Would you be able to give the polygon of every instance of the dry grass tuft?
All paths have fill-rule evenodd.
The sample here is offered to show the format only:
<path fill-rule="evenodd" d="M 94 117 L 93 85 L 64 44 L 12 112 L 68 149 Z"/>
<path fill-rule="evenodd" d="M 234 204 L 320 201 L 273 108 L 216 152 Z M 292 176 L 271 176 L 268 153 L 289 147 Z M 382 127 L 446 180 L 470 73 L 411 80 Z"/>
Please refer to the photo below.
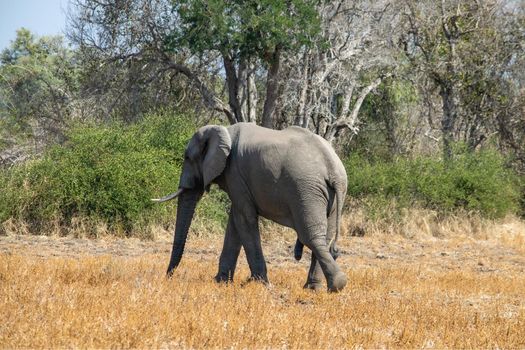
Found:
<path fill-rule="evenodd" d="M 116 238 L 133 237 L 145 240 L 155 240 L 160 236 L 172 235 L 175 225 L 175 211 L 173 219 L 169 224 L 152 221 L 147 223 L 136 222 L 131 229 L 127 229 L 120 223 L 109 224 L 103 220 L 86 216 L 75 216 L 66 222 L 56 217 L 51 219 L 44 224 L 31 223 L 26 221 L 12 218 L 0 223 L 0 235 L 8 236 L 19 235 L 40 235 L 60 237 L 93 238 L 118 237 Z M 197 217 L 193 221 L 190 229 L 191 235 L 210 237 L 220 235 L 224 233 L 224 228 L 219 222 L 202 215 Z"/>
<path fill-rule="evenodd" d="M 354 207 L 350 212 L 343 216 L 343 222 L 342 226 L 345 232 L 351 235 L 360 232 L 368 236 L 398 235 L 408 238 L 440 238 L 467 237 L 486 240 L 493 239 L 499 240 L 505 237 L 511 240 L 522 239 L 525 234 L 525 221 L 521 220 L 515 216 L 510 215 L 502 219 L 490 219 L 484 218 L 477 214 L 466 212 L 458 212 L 454 214 L 441 215 L 435 211 L 427 209 L 413 209 L 404 210 L 394 217 L 372 220 L 367 217 L 365 210 L 359 207 Z"/>
<path fill-rule="evenodd" d="M 1 223 L 0 224 L 0 234 L 3 235 L 25 235 L 30 234 L 30 230 L 28 226 L 25 222 L 11 218 Z"/>

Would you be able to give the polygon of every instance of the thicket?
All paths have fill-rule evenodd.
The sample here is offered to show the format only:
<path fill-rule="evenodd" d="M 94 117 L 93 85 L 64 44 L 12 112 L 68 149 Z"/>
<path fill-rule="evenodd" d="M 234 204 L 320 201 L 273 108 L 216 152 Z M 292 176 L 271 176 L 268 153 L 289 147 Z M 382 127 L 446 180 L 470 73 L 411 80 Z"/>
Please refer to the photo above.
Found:
<path fill-rule="evenodd" d="M 51 223 L 66 227 L 74 220 L 79 219 L 106 223 L 112 231 L 134 234 L 150 224 L 171 225 L 175 222 L 175 201 L 170 204 L 155 204 L 149 200 L 177 190 L 184 149 L 196 127 L 190 118 L 161 112 L 149 116 L 139 123 L 127 126 L 120 123 L 111 123 L 104 125 L 79 125 L 70 130 L 66 144 L 51 147 L 42 157 L 4 171 L 0 175 L 0 222 L 13 219 L 26 223 L 34 233 L 47 232 Z M 213 225 L 224 224 L 226 214 L 222 208 L 226 205 L 225 196 L 218 191 L 212 191 L 200 202 L 198 214 Z"/>
<path fill-rule="evenodd" d="M 523 213 L 523 203 L 520 202 L 524 187 L 523 179 L 507 166 L 503 157 L 495 151 L 487 149 L 476 152 L 468 151 L 466 147 L 456 147 L 453 157 L 446 162 L 436 157 L 422 156 L 411 159 L 399 157 L 389 161 L 377 159 L 372 161 L 356 153 L 344 161 L 348 175 L 348 196 L 357 200 L 366 207 L 367 212 L 374 217 L 386 216 L 386 210 L 400 210 L 417 207 L 435 210 L 444 214 L 460 211 L 472 212 L 488 218 L 498 218 L 510 213 Z"/>
<path fill-rule="evenodd" d="M 111 123 L 103 125 L 78 125 L 69 132 L 67 142 L 60 146 L 51 147 L 42 157 L 0 173 L 0 223 L 12 218 L 27 223 L 34 233 L 47 232 L 51 222 L 67 228 L 76 218 L 106 223 L 112 231 L 135 235 L 145 233 L 140 229 L 153 224 L 159 224 L 167 227 L 174 224 L 175 203 L 164 205 L 152 203 L 150 199 L 173 191 L 177 188 L 185 145 L 197 126 L 188 117 L 161 112 L 149 116 L 142 122 L 127 126 L 120 123 Z M 437 158 L 427 157 L 374 160 L 355 154 L 345 160 L 349 180 L 348 195 L 360 203 L 371 217 L 379 218 L 394 206 L 394 210 L 415 207 L 430 208 L 447 214 L 460 210 L 471 211 L 492 219 L 520 211 L 520 178 L 505 166 L 504 160 L 496 151 L 484 150 L 474 153 L 459 148 L 447 164 Z M 209 228 L 224 227 L 227 214 L 228 201 L 225 194 L 215 188 L 198 204 L 197 221 Z"/>

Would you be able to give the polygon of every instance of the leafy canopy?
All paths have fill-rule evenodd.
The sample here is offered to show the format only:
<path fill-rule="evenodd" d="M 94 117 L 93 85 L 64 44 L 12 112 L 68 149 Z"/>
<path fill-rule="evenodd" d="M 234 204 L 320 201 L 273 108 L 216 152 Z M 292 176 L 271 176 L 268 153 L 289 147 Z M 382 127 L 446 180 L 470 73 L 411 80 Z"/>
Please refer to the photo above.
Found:
<path fill-rule="evenodd" d="M 211 50 L 219 51 L 223 56 L 231 54 L 233 59 L 256 57 L 269 62 L 271 54 L 277 50 L 293 51 L 305 46 L 311 45 L 320 31 L 320 20 L 315 7 L 317 1 L 307 0 L 291 0 L 287 1 L 275 0 L 236 0 L 232 1 L 212 0 L 178 0 L 173 2 L 173 8 L 180 21 L 180 25 L 169 37 L 166 44 L 168 50 L 177 50 L 181 48 L 188 48 L 195 53 L 201 53 Z"/>

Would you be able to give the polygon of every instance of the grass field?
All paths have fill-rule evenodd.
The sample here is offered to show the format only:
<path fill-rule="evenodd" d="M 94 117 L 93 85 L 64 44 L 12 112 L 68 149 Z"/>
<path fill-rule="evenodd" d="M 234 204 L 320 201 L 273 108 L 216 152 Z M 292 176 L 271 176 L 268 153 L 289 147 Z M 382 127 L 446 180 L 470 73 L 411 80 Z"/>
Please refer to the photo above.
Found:
<path fill-rule="evenodd" d="M 222 286 L 212 282 L 221 245 L 221 237 L 211 239 L 190 237 L 183 262 L 171 280 L 163 278 L 171 245 L 168 237 L 152 242 L 110 239 L 95 240 L 28 236 L 0 236 L 0 348 L 11 348 L 289 348 L 525 348 L 525 265 L 523 232 L 511 232 L 494 239 L 481 239 L 468 236 L 436 239 L 432 237 L 407 239 L 399 236 L 378 235 L 342 239 L 341 246 L 343 254 L 339 261 L 348 275 L 349 285 L 340 294 L 316 293 L 302 289 L 308 266 L 308 256 L 296 263 L 292 256 L 292 238 L 267 240 L 264 244 L 271 283 L 270 288 L 254 283 L 243 283 L 249 275 L 243 255 L 234 284 Z"/>

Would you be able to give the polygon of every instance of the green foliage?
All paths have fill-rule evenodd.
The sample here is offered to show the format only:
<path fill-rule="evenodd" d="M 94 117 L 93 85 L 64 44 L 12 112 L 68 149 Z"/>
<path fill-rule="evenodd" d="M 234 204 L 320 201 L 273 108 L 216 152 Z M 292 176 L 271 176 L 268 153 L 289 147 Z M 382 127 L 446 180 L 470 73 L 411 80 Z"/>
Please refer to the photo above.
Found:
<path fill-rule="evenodd" d="M 6 140 L 15 137 L 26 139 L 44 133 L 50 135 L 38 136 L 53 138 L 60 136 L 62 130 L 68 121 L 72 108 L 71 103 L 74 93 L 78 88 L 78 69 L 73 58 L 74 53 L 65 47 L 62 36 L 54 36 L 37 38 L 28 30 L 23 28 L 17 31 L 17 36 L 10 46 L 2 51 L 0 58 L 0 119 L 0 139 Z"/>
<path fill-rule="evenodd" d="M 414 142 L 414 129 L 420 121 L 414 118 L 414 111 L 421 99 L 415 85 L 408 80 L 395 77 L 391 77 L 384 80 L 373 93 L 367 96 L 360 111 L 360 131 L 346 147 L 352 150 L 371 157 L 377 157 L 390 160 L 394 157 L 409 154 Z"/>
<path fill-rule="evenodd" d="M 501 156 L 494 151 L 486 150 L 474 153 L 458 150 L 448 164 L 435 158 L 423 157 L 414 159 L 398 158 L 391 161 L 370 162 L 357 155 L 350 156 L 345 163 L 349 179 L 348 192 L 349 196 L 363 200 L 368 205 L 372 215 L 381 215 L 381 208 L 386 208 L 385 203 L 395 201 L 398 209 L 419 206 L 443 212 L 451 212 L 457 210 L 475 211 L 489 218 L 501 217 L 508 213 L 516 213 L 519 209 L 520 192 L 519 177 L 506 167 Z"/>
<path fill-rule="evenodd" d="M 170 37 L 166 44 L 169 49 L 189 48 L 195 52 L 200 53 L 210 50 L 216 50 L 224 54 L 233 54 L 237 56 L 232 58 L 260 57 L 264 62 L 268 60 L 268 55 L 278 48 L 285 50 L 294 50 L 305 45 L 311 44 L 313 40 L 320 31 L 320 21 L 315 7 L 316 1 L 308 0 L 293 0 L 289 1 L 271 0 L 254 1 L 190 0 L 173 1 L 174 10 L 180 18 L 180 26 Z"/>
<path fill-rule="evenodd" d="M 196 126 L 184 116 L 173 116 L 162 112 L 146 117 L 143 122 L 128 127 L 117 123 L 106 125 L 80 125 L 72 129 L 64 146 L 51 147 L 42 158 L 14 168 L 1 174 L 3 196 L 0 202 L 0 222 L 10 218 L 20 219 L 38 229 L 54 218 L 67 225 L 76 217 L 84 217 L 96 219 L 130 232 L 134 226 L 153 222 L 172 223 L 174 217 L 172 207 L 153 203 L 150 199 L 172 192 L 177 188 L 184 149 Z M 203 208 L 210 213 L 211 220 L 221 223 L 225 220 L 218 212 L 217 206 L 224 207 L 221 195 L 213 192 L 204 202 Z"/>

